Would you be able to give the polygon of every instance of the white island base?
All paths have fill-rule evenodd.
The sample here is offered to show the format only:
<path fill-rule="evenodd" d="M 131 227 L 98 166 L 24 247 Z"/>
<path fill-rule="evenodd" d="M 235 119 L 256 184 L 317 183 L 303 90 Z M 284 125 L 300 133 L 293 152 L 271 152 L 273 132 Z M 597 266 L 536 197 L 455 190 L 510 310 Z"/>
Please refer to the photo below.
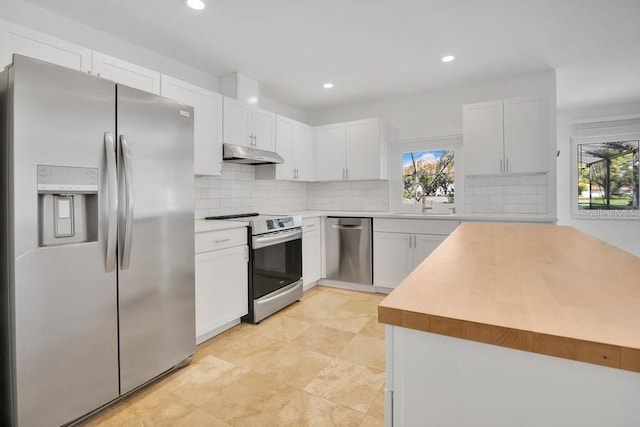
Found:
<path fill-rule="evenodd" d="M 386 325 L 387 365 L 385 416 L 385 425 L 397 427 L 514 427 L 538 426 L 543 427 L 597 427 L 640 427 L 640 373 L 538 354 L 395 326 Z"/>

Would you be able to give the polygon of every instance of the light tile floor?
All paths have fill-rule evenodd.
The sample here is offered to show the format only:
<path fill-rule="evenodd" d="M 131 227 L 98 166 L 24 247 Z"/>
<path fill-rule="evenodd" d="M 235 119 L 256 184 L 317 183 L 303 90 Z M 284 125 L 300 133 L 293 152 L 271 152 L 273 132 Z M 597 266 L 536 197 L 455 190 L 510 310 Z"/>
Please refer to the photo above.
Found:
<path fill-rule="evenodd" d="M 301 300 L 256 325 L 242 324 L 198 346 L 193 362 L 90 419 L 85 424 L 91 426 L 339 426 L 383 426 L 384 354 L 384 327 L 377 322 L 377 306 L 385 295 L 344 290 L 317 285 L 303 295 Z"/>

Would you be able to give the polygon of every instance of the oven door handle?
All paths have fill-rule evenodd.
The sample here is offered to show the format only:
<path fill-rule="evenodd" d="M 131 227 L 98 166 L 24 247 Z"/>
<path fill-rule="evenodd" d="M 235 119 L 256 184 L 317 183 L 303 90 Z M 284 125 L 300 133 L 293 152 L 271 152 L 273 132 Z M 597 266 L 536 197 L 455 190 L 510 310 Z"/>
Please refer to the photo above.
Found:
<path fill-rule="evenodd" d="M 268 236 L 253 237 L 252 245 L 254 249 L 259 249 L 265 247 L 274 245 L 302 238 L 302 231 L 299 229 L 293 231 L 284 233 L 278 233 L 274 236 Z"/>

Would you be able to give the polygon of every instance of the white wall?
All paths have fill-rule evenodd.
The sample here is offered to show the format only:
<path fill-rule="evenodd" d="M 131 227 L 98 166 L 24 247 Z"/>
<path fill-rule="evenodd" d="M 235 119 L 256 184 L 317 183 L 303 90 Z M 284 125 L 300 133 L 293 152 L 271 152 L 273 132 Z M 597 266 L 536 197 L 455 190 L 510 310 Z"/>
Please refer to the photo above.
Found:
<path fill-rule="evenodd" d="M 571 168 L 575 166 L 571 161 L 570 142 L 572 121 L 632 114 L 640 114 L 640 102 L 633 104 L 602 106 L 574 110 L 558 111 L 558 117 L 557 144 L 560 151 L 557 164 L 557 207 L 558 225 L 570 225 L 595 236 L 611 244 L 627 251 L 640 257 L 640 220 L 604 219 L 580 219 L 571 217 L 571 184 Z"/>
<path fill-rule="evenodd" d="M 307 113 L 303 111 L 261 95 L 260 103 L 260 107 L 267 110 L 275 113 L 298 121 L 304 123 L 308 123 Z"/>

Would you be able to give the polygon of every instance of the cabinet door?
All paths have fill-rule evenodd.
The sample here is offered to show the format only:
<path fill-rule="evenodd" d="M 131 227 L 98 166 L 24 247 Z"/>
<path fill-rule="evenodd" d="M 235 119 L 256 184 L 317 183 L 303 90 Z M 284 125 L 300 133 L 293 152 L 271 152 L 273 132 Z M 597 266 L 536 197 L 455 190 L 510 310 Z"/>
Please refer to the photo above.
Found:
<path fill-rule="evenodd" d="M 482 103 L 463 105 L 463 144 L 465 163 L 465 171 L 466 175 L 502 173 L 504 168 L 503 129 L 503 100 L 499 100 Z"/>
<path fill-rule="evenodd" d="M 321 241 L 320 230 L 316 228 L 316 230 L 303 233 L 302 242 L 303 276 L 304 285 L 309 285 L 320 279 L 321 273 Z"/>
<path fill-rule="evenodd" d="M 345 156 L 346 128 L 345 124 L 332 125 L 317 127 L 315 128 L 316 144 L 316 172 L 317 180 L 322 181 L 345 180 Z"/>
<path fill-rule="evenodd" d="M 351 122 L 346 125 L 346 178 L 350 180 L 357 180 L 380 179 L 380 131 L 378 119 Z"/>
<path fill-rule="evenodd" d="M 257 108 L 252 109 L 252 131 L 253 131 L 255 147 L 262 150 L 275 151 L 275 133 L 276 125 L 275 114 L 271 112 Z"/>
<path fill-rule="evenodd" d="M 549 146 L 545 99 L 538 97 L 528 97 L 524 98 L 508 99 L 504 101 L 504 122 L 505 172 L 548 172 Z"/>
<path fill-rule="evenodd" d="M 283 158 L 284 162 L 275 166 L 276 175 L 276 179 L 281 180 L 296 180 L 295 168 L 296 169 L 293 144 L 294 134 L 294 122 L 291 120 L 277 115 L 276 124 L 276 147 L 275 151 Z"/>
<path fill-rule="evenodd" d="M 224 143 L 245 146 L 250 146 L 252 142 L 250 138 L 250 108 L 245 104 L 224 96 L 223 109 L 223 139 Z"/>
<path fill-rule="evenodd" d="M 392 288 L 396 286 L 412 271 L 414 262 L 411 244 L 413 236 L 409 234 L 397 233 L 374 232 L 374 285 Z"/>
<path fill-rule="evenodd" d="M 84 72 L 89 72 L 91 69 L 91 59 L 92 53 L 90 49 L 64 41 L 48 35 L 40 33 L 18 25 L 6 22 L 6 52 L 2 60 L 3 66 L 10 64 L 14 53 L 30 57 Z"/>
<path fill-rule="evenodd" d="M 316 168 L 315 147 L 313 129 L 312 127 L 301 123 L 297 123 L 294 125 L 293 134 L 295 165 L 297 169 L 297 179 L 301 181 L 314 181 L 316 178 Z"/>
<path fill-rule="evenodd" d="M 130 87 L 159 95 L 160 93 L 160 73 L 139 66 L 98 52 L 94 51 L 92 61 L 92 72 L 96 75 Z"/>
<path fill-rule="evenodd" d="M 208 252 L 195 255 L 195 290 L 196 312 L 196 340 L 197 344 L 210 337 L 211 332 L 227 323 L 238 319 L 248 313 L 248 264 L 247 246 L 239 246 L 227 249 Z"/>
<path fill-rule="evenodd" d="M 170 77 L 163 75 L 161 79 L 161 95 L 165 97 L 190 106 L 194 107 L 194 174 L 199 175 L 222 175 L 222 97 L 217 93 L 203 89 Z"/>
<path fill-rule="evenodd" d="M 415 247 L 413 253 L 413 267 L 414 269 L 432 253 L 447 237 L 442 235 L 422 235 L 418 234 L 414 236 Z"/>

